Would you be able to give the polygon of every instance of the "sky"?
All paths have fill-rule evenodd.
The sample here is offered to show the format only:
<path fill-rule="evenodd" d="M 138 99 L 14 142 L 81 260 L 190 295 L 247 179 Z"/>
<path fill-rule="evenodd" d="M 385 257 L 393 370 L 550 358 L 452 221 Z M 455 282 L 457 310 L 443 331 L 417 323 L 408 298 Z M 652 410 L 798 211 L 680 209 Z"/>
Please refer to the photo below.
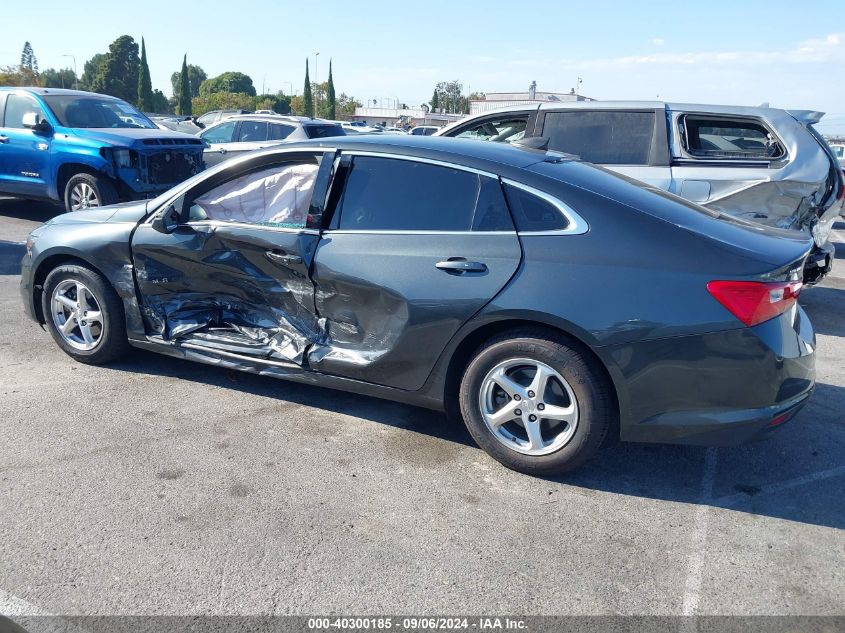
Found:
<path fill-rule="evenodd" d="M 331 57 L 336 89 L 365 102 L 420 104 L 429 100 L 437 81 L 459 79 L 467 92 L 525 91 L 533 79 L 543 91 L 568 92 L 581 77 L 579 93 L 598 99 L 656 99 L 681 102 L 752 105 L 768 102 L 774 107 L 820 110 L 828 113 L 818 128 L 824 133 L 845 134 L 845 0 L 819 0 L 802 3 L 781 0 L 639 1 L 579 1 L 555 0 L 517 3 L 502 0 L 401 2 L 376 0 L 303 2 L 206 0 L 198 4 L 147 0 L 143 3 L 39 0 L 36 15 L 28 3 L 10 2 L 0 10 L 5 26 L 0 43 L 0 66 L 18 63 L 24 41 L 30 40 L 41 68 L 73 66 L 69 55 L 75 55 L 80 75 L 84 62 L 123 34 L 145 38 L 153 85 L 170 97 L 170 74 L 180 68 L 183 53 L 211 76 L 230 70 L 250 74 L 258 90 L 303 92 L 305 58 L 310 58 L 312 80 L 325 81 Z"/>

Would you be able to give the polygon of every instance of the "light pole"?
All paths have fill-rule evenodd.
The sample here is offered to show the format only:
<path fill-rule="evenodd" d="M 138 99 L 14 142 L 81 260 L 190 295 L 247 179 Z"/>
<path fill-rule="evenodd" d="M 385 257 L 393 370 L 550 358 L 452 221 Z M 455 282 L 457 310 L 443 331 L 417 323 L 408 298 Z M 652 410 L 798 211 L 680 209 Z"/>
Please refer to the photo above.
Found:
<path fill-rule="evenodd" d="M 295 96 L 293 93 L 293 91 L 292 82 L 288 81 L 282 83 L 286 83 L 289 87 L 289 91 L 288 95 L 291 96 Z"/>
<path fill-rule="evenodd" d="M 315 97 L 315 114 L 319 113 L 319 100 L 320 92 L 319 83 L 318 62 L 319 52 L 315 52 L 315 82 L 317 87 Z"/>
<path fill-rule="evenodd" d="M 78 77 L 76 61 L 75 56 L 71 54 L 63 54 L 62 57 L 68 57 L 72 58 L 74 66 L 75 84 L 75 89 L 79 90 L 78 89 Z"/>

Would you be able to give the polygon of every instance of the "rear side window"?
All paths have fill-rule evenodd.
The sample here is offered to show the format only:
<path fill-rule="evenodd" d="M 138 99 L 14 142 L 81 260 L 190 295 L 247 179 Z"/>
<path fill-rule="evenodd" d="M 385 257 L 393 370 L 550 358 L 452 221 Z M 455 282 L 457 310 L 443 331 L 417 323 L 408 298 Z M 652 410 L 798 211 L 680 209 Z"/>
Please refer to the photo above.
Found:
<path fill-rule="evenodd" d="M 763 123 L 752 119 L 738 119 L 685 115 L 680 124 L 680 130 L 685 151 L 693 157 L 707 159 L 764 159 L 768 160 L 780 158 L 786 153 L 783 147 Z"/>
<path fill-rule="evenodd" d="M 585 161 L 598 164 L 641 165 L 648 165 L 655 124 L 655 113 L 649 112 L 598 111 L 569 111 L 546 113 L 542 136 L 549 138 L 549 149 L 575 154 Z"/>
<path fill-rule="evenodd" d="M 279 124 L 270 124 L 268 132 L 268 140 L 281 140 L 286 138 L 293 132 L 295 128 L 291 126 Z"/>
<path fill-rule="evenodd" d="M 355 157 L 349 173 L 340 207 L 339 229 L 354 230 L 420 230 L 425 231 L 514 230 L 498 180 L 462 170 L 405 160 L 369 157 Z"/>
<path fill-rule="evenodd" d="M 505 184 L 505 190 L 510 207 L 518 231 L 523 232 L 552 231 L 567 229 L 569 225 L 568 220 L 558 208 L 547 200 L 518 187 Z"/>
<path fill-rule="evenodd" d="M 340 125 L 317 125 L 306 125 L 305 128 L 306 133 L 309 139 L 333 137 L 346 135 Z"/>
<path fill-rule="evenodd" d="M 242 121 L 240 125 L 238 136 L 238 141 L 243 142 L 255 142 L 268 140 L 268 126 L 267 122 L 261 121 Z"/>

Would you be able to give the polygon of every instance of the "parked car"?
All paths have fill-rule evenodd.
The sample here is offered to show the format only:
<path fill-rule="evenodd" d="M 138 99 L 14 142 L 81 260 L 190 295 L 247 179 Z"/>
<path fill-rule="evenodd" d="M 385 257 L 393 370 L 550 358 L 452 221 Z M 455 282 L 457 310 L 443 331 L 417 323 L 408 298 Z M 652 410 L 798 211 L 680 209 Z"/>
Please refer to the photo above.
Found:
<path fill-rule="evenodd" d="M 273 115 L 240 115 L 230 117 L 200 132 L 198 136 L 207 144 L 204 159 L 207 165 L 213 165 L 242 153 L 271 146 L 290 140 L 300 140 L 344 135 L 344 131 L 338 123 L 305 117 Z"/>
<path fill-rule="evenodd" d="M 207 112 L 195 119 L 196 124 L 201 128 L 205 128 L 224 119 L 233 116 L 252 113 L 248 110 L 238 109 L 232 109 L 228 110 L 215 110 Z"/>
<path fill-rule="evenodd" d="M 843 176 L 827 144 L 813 127 L 823 114 L 805 111 L 787 111 L 771 108 L 680 104 L 657 102 L 609 102 L 595 101 L 518 106 L 472 116 L 442 129 L 437 135 L 514 143 L 526 136 L 547 138 L 549 149 L 575 154 L 585 160 L 642 181 L 718 211 L 769 226 L 801 230 L 813 236 L 816 246 L 805 267 L 805 282 L 814 284 L 830 271 L 834 261 L 834 250 L 829 238 L 832 225 L 843 208 Z"/>
<path fill-rule="evenodd" d="M 436 126 L 429 126 L 423 125 L 411 128 L 408 132 L 408 134 L 416 136 L 428 136 L 433 135 L 440 129 Z"/>
<path fill-rule="evenodd" d="M 0 88 L 0 193 L 18 197 L 59 201 L 70 211 L 113 204 L 119 201 L 152 197 L 203 170 L 203 142 L 194 137 L 176 132 L 160 130 L 153 122 L 131 105 L 114 97 L 81 91 L 47 88 Z"/>
<path fill-rule="evenodd" d="M 208 170 L 151 201 L 62 216 L 31 232 L 22 264 L 21 289 L 27 315 L 44 324 L 62 350 L 83 363 L 112 362 L 131 346 L 219 366 L 362 393 L 448 411 L 462 418 L 477 443 L 502 464 L 528 473 L 549 474 L 578 466 L 596 452 L 608 434 L 632 441 L 727 445 L 765 435 L 791 418 L 806 401 L 814 385 L 814 332 L 796 298 L 802 286 L 800 271 L 813 243 L 809 235 L 737 220 L 562 155 L 497 144 L 435 138 L 363 135 L 287 144 L 243 155 Z"/>
<path fill-rule="evenodd" d="M 186 116 L 148 115 L 147 116 L 161 129 L 166 129 L 180 132 L 192 135 L 196 135 L 202 128 L 193 121 L 192 117 Z"/>
<path fill-rule="evenodd" d="M 841 167 L 845 168 L 845 144 L 836 143 L 832 143 L 830 146 Z"/>

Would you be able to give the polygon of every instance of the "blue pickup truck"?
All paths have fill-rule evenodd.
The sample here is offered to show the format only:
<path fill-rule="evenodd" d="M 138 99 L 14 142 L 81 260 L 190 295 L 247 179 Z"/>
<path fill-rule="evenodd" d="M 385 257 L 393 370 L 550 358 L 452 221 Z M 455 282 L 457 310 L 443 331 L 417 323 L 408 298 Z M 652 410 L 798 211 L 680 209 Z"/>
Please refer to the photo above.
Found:
<path fill-rule="evenodd" d="M 114 97 L 81 91 L 47 88 L 0 88 L 0 195 L 60 201 L 68 211 L 107 205 L 121 201 L 153 197 L 202 170 L 204 143 L 201 139 L 185 134 L 160 129 L 133 106 Z"/>

